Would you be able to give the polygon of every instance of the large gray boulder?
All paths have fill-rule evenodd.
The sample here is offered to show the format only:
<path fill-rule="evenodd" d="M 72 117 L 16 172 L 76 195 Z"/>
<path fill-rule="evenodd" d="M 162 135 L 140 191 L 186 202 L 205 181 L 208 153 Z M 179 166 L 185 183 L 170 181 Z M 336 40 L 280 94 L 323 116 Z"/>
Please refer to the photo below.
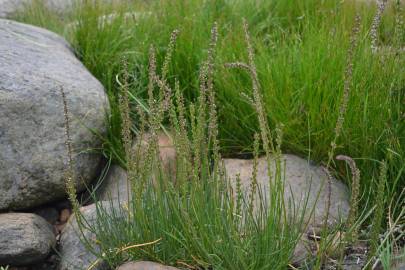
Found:
<path fill-rule="evenodd" d="M 325 217 L 328 216 L 328 225 L 332 226 L 336 225 L 347 218 L 350 209 L 348 188 L 342 183 L 332 178 L 329 185 L 327 173 L 320 167 L 310 164 L 310 162 L 297 156 L 286 154 L 281 156 L 281 176 L 279 179 L 284 182 L 284 201 L 290 217 L 299 215 L 304 210 L 306 219 L 309 223 L 308 229 L 313 229 L 318 230 L 324 223 Z M 225 169 L 233 190 L 236 190 L 237 175 L 239 174 L 241 187 L 244 195 L 250 194 L 251 179 L 253 170 L 253 160 L 235 159 L 224 159 Z M 267 159 L 263 157 L 258 159 L 257 176 L 258 192 L 256 193 L 254 205 L 254 211 L 258 212 L 259 206 L 259 189 L 267 205 L 269 199 L 269 195 L 271 191 L 268 173 L 268 166 Z M 274 156 L 271 161 L 271 166 L 270 171 L 274 181 L 274 177 L 276 170 L 276 164 Z M 327 215 L 327 207 L 330 195 L 330 203 L 329 214 Z"/>
<path fill-rule="evenodd" d="M 50 224 L 48 223 L 42 218 L 34 214 L 22 213 L 8 213 L 6 214 L 0 214 L 0 265 L 11 265 L 18 266 L 32 264 L 39 262 L 45 259 L 56 242 L 54 233 Z"/>
<path fill-rule="evenodd" d="M 0 19 L 0 169 L 0 210 L 31 208 L 61 198 L 65 195 L 65 170 L 67 166 L 63 105 L 60 88 L 64 88 L 70 113 L 71 127 L 70 131 L 74 149 L 75 172 L 78 190 L 83 190 L 84 186 L 96 177 L 100 156 L 85 150 L 100 148 L 101 140 L 91 130 L 104 134 L 106 130 L 105 118 L 108 108 L 108 101 L 102 85 L 92 76 L 74 55 L 65 40 L 53 33 L 39 28 L 11 21 Z"/>

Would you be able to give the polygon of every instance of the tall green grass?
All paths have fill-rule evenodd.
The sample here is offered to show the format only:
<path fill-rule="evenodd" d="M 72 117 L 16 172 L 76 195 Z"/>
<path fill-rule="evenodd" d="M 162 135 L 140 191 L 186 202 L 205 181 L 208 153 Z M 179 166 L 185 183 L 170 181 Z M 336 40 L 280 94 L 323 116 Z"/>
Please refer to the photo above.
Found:
<path fill-rule="evenodd" d="M 356 12 L 362 16 L 361 29 L 358 47 L 355 53 L 352 89 L 342 132 L 337 143 L 336 153 L 353 157 L 362 173 L 360 191 L 364 198 L 376 191 L 376 183 L 379 173 L 378 160 L 387 159 L 387 184 L 384 200 L 397 196 L 405 186 L 405 123 L 404 119 L 405 81 L 405 53 L 395 52 L 396 48 L 405 47 L 405 30 L 395 19 L 405 15 L 393 2 L 385 10 L 379 30 L 379 44 L 383 50 L 376 53 L 372 52 L 369 32 L 376 9 L 372 4 L 362 4 L 351 1 L 321 1 L 317 0 L 295 1 L 248 1 L 156 0 L 152 1 L 136 1 L 116 6 L 101 4 L 82 6 L 67 17 L 56 16 L 37 6 L 18 16 L 19 20 L 49 28 L 66 36 L 73 45 L 78 56 L 89 69 L 105 86 L 110 98 L 112 113 L 109 123 L 109 134 L 105 141 L 105 153 L 123 164 L 124 154 L 120 135 L 121 121 L 117 108 L 118 88 L 115 75 L 123 73 L 122 62 L 125 57 L 130 73 L 130 91 L 138 99 L 146 99 L 147 79 L 147 57 L 150 44 L 156 44 L 158 65 L 162 63 L 172 29 L 180 28 L 180 33 L 167 78 L 168 83 L 173 86 L 175 79 L 180 81 L 187 103 L 194 101 L 197 96 L 199 67 L 206 55 L 205 41 L 209 39 L 211 26 L 214 21 L 218 22 L 221 38 L 217 50 L 217 63 L 231 62 L 237 59 L 246 59 L 240 20 L 244 16 L 250 24 L 253 45 L 257 56 L 257 67 L 271 130 L 275 129 L 276 123 L 284 123 L 284 151 L 306 156 L 318 162 L 327 161 L 330 143 L 334 137 L 334 126 L 338 117 L 340 100 L 343 94 L 344 74 L 350 31 Z M 242 72 L 230 72 L 224 68 L 218 68 L 214 79 L 219 111 L 219 137 L 223 156 L 251 155 L 254 135 L 258 130 L 259 125 L 247 95 L 250 83 L 248 76 Z M 350 174 L 343 164 L 332 164 L 339 178 L 349 183 Z M 118 15 L 110 24 L 100 24 L 100 16 L 114 12 Z M 124 12 L 138 12 L 138 16 L 125 19 Z M 76 20 L 77 26 L 68 28 L 68 23 Z"/>

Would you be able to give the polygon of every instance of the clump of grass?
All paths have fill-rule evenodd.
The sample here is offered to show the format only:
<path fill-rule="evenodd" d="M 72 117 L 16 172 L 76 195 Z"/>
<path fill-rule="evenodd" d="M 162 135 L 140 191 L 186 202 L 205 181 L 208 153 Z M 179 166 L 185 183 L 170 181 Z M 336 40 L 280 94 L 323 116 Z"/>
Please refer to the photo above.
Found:
<path fill-rule="evenodd" d="M 292 253 L 299 238 L 302 219 L 297 215 L 296 219 L 289 217 L 290 223 L 284 222 L 288 219 L 282 202 L 283 180 L 281 176 L 282 167 L 273 173 L 272 178 L 279 187 L 271 190 L 269 196 L 274 199 L 267 208 L 262 201 L 257 213 L 253 214 L 253 197 L 257 189 L 257 167 L 253 172 L 250 189 L 246 195 L 240 185 L 240 179 L 236 181 L 236 201 L 233 197 L 233 193 L 220 157 L 217 136 L 217 125 L 214 85 L 213 84 L 215 51 L 217 36 L 217 27 L 215 23 L 211 33 L 211 40 L 206 62 L 202 64 L 200 72 L 200 95 L 195 102 L 184 106 L 182 92 L 177 81 L 173 92 L 165 77 L 167 68 L 163 68 L 160 76 L 157 71 L 154 50 L 150 53 L 149 88 L 149 104 L 154 106 L 149 112 L 140 118 L 145 129 L 149 134 L 146 144 L 137 143 L 134 148 L 124 150 L 131 155 L 126 160 L 134 164 L 127 166 L 135 177 L 130 177 L 132 198 L 128 203 L 128 209 L 118 207 L 117 213 L 111 216 L 101 203 L 97 203 L 98 211 L 97 224 L 80 224 L 95 232 L 101 251 L 93 250 L 100 258 L 108 263 L 112 268 L 127 260 L 151 260 L 173 265 L 191 268 L 212 269 L 285 269 L 289 263 Z M 162 168 L 156 136 L 166 115 L 170 119 L 176 153 L 176 175 L 172 176 Z M 121 106 L 123 123 L 122 127 L 127 129 L 122 134 L 125 147 L 130 147 L 130 125 L 126 123 L 131 108 L 128 100 L 123 92 Z M 267 141 L 270 145 L 268 125 L 260 140 L 257 134 L 255 141 L 256 168 L 259 153 L 260 141 Z M 249 69 L 254 71 L 254 65 L 246 21 L 244 26 L 250 59 Z M 253 85 L 256 106 L 263 106 L 257 85 Z M 282 138 L 281 127 L 276 142 L 281 145 Z M 185 110 L 190 110 L 190 119 L 186 119 Z M 264 112 L 258 109 L 258 117 L 264 117 Z M 258 80 L 253 71 L 251 72 L 252 80 Z M 171 49 L 165 59 L 171 59 Z M 269 155 L 274 152 L 268 148 Z M 123 91 L 129 90 L 124 86 Z"/>

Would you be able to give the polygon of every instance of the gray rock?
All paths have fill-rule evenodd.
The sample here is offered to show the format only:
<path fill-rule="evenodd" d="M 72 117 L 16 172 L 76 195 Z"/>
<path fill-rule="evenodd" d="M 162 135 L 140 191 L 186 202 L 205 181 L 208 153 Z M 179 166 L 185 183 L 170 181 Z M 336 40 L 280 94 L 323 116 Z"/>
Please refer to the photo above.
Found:
<path fill-rule="evenodd" d="M 61 261 L 59 266 L 59 270 L 78 270 L 87 269 L 90 265 L 95 264 L 92 270 L 101 270 L 108 269 L 107 265 L 102 261 L 97 261 L 97 258 L 84 243 L 84 237 L 94 251 L 98 252 L 99 248 L 95 241 L 95 236 L 93 232 L 87 228 L 82 227 L 80 231 L 77 221 L 76 216 L 72 214 L 65 228 L 63 229 L 60 240 L 60 251 Z M 80 210 L 83 218 L 88 226 L 94 226 L 97 216 L 97 208 L 95 203 L 81 208 Z M 99 204 L 107 213 L 111 213 L 113 210 L 117 211 L 120 207 L 117 201 L 113 204 L 109 202 L 99 202 Z"/>
<path fill-rule="evenodd" d="M 23 8 L 25 4 L 26 4 L 31 1 L 29 0 L 0 0 L 0 18 L 4 18 L 12 16 L 15 13 L 19 10 Z"/>
<path fill-rule="evenodd" d="M 114 200 L 127 201 L 128 199 L 128 192 L 127 173 L 124 169 L 117 165 L 112 165 L 109 170 L 106 176 L 103 180 L 101 185 L 98 189 L 96 193 L 97 199 L 101 201 Z M 161 160 L 163 170 L 169 175 L 173 176 L 173 180 L 176 173 L 176 152 L 172 142 L 169 136 L 162 132 L 158 134 L 159 156 Z M 147 134 L 143 140 L 141 146 L 146 148 L 147 144 L 147 138 L 151 135 Z M 134 143 L 134 149 L 137 144 Z"/>
<path fill-rule="evenodd" d="M 168 175 L 175 177 L 176 173 L 176 152 L 174 144 L 170 132 L 166 133 L 164 132 L 160 132 L 156 135 L 158 136 L 159 156 L 161 163 L 163 171 Z M 146 133 L 142 139 L 141 146 L 147 146 L 150 139 L 151 134 Z M 134 149 L 136 153 L 137 142 L 136 144 L 136 140 L 133 145 L 133 149 Z"/>
<path fill-rule="evenodd" d="M 282 178 L 285 184 L 284 193 L 284 200 L 290 215 L 291 216 L 299 214 L 305 207 L 306 219 L 309 220 L 310 229 L 317 229 L 322 226 L 327 212 L 328 190 L 328 177 L 321 167 L 312 165 L 306 160 L 293 155 L 282 155 Z M 347 218 L 349 210 L 349 197 L 348 190 L 344 184 L 332 178 L 331 184 L 330 203 L 330 209 L 328 217 L 328 225 L 332 226 Z M 230 180 L 234 191 L 236 188 L 236 174 L 240 174 L 242 190 L 245 195 L 249 194 L 253 167 L 253 160 L 231 159 L 224 159 L 225 169 Z M 257 181 L 265 201 L 268 201 L 268 195 L 270 191 L 270 185 L 268 179 L 268 169 L 266 158 L 260 158 L 258 164 Z M 256 194 L 254 207 L 257 212 L 259 205 L 258 194 Z M 271 165 L 272 165 L 271 172 L 274 178 L 275 172 L 275 162 L 273 158 Z"/>
<path fill-rule="evenodd" d="M 18 266 L 31 264 L 39 262 L 45 259 L 56 242 L 54 233 L 50 224 L 42 218 L 34 214 L 22 213 L 8 213 L 6 214 L 0 214 L 0 234 L 1 238 L 0 245 L 0 265 L 14 265 Z"/>
<path fill-rule="evenodd" d="M 302 264 L 306 259 L 312 255 L 310 244 L 310 241 L 308 241 L 306 234 L 303 234 L 295 247 L 291 260 L 291 264 L 294 265 L 298 266 Z"/>
<path fill-rule="evenodd" d="M 99 201 L 117 200 L 124 201 L 128 201 L 128 190 L 127 173 L 124 169 L 117 165 L 112 165 L 109 170 L 100 187 L 97 191 L 96 196 Z"/>
<path fill-rule="evenodd" d="M 153 262 L 144 261 L 140 261 L 138 262 L 129 262 L 117 268 L 117 270 L 178 270 L 178 268 L 167 266 Z"/>
<path fill-rule="evenodd" d="M 90 129 L 95 130 L 102 134 L 106 131 L 105 118 L 108 107 L 108 101 L 102 85 L 91 75 L 74 55 L 65 40 L 53 33 L 39 28 L 11 21 L 0 19 L 0 89 L 0 210 L 11 209 L 24 209 L 37 206 L 65 196 L 64 176 L 67 165 L 63 105 L 60 90 L 62 86 L 65 92 L 70 113 L 71 127 L 70 131 L 74 149 L 75 172 L 78 180 L 76 185 L 79 191 L 97 175 L 97 169 L 101 156 L 84 151 L 101 147 L 101 141 Z"/>
<path fill-rule="evenodd" d="M 281 180 L 284 181 L 284 200 L 287 207 L 287 215 L 297 220 L 304 210 L 304 224 L 308 223 L 308 227 L 302 229 L 307 232 L 318 231 L 324 223 L 324 219 L 327 211 L 328 189 L 328 176 L 321 168 L 310 164 L 307 160 L 301 158 L 293 155 L 282 155 L 281 160 Z M 344 184 L 332 178 L 330 189 L 330 209 L 328 217 L 328 224 L 331 228 L 347 218 L 349 210 L 349 201 L 348 190 Z M 232 189 L 236 191 L 236 177 L 239 173 L 242 193 L 246 197 L 250 192 L 251 179 L 253 170 L 253 160 L 231 159 L 224 159 L 225 170 L 229 178 Z M 270 186 L 268 174 L 268 167 L 266 158 L 260 158 L 258 161 L 257 176 L 258 189 L 264 199 L 264 206 L 268 205 L 268 201 L 270 190 Z M 305 232 L 296 246 L 291 259 L 291 263 L 299 266 L 312 254 L 311 249 L 311 244 Z M 258 213 L 260 205 L 259 200 L 259 191 L 257 191 L 255 196 L 254 207 L 254 212 Z M 270 171 L 274 181 L 276 163 L 273 157 L 271 163 L 271 167 Z"/>
<path fill-rule="evenodd" d="M 397 270 L 405 270 L 405 260 L 403 260 L 400 264 L 392 266 L 395 267 L 392 269 Z"/>
<path fill-rule="evenodd" d="M 396 255 L 392 261 L 391 269 L 396 270 L 405 270 L 405 249 L 403 246 L 403 248 L 394 253 Z"/>

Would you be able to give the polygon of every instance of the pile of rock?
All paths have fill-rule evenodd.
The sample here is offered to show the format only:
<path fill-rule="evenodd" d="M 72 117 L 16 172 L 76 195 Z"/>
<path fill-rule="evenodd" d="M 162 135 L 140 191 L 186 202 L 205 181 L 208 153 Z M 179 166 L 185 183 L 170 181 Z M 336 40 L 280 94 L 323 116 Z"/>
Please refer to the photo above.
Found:
<path fill-rule="evenodd" d="M 71 123 L 71 136 L 74 149 L 75 172 L 82 177 L 76 184 L 79 191 L 98 177 L 101 156 L 85 150 L 99 148 L 102 142 L 91 130 L 96 130 L 102 134 L 106 132 L 105 118 L 109 108 L 108 100 L 103 87 L 86 69 L 76 57 L 64 39 L 53 33 L 46 30 L 0 18 L 0 196 L 0 265 L 14 265 L 19 266 L 36 265 L 36 269 L 41 269 L 38 264 L 52 257 L 52 248 L 56 248 L 57 238 L 70 214 L 68 205 L 60 207 L 58 201 L 65 199 L 65 171 L 67 167 L 67 156 L 65 144 L 65 127 L 64 112 L 61 89 L 66 93 L 66 101 L 69 107 Z M 48 265 L 45 269 L 53 269 Z"/>

